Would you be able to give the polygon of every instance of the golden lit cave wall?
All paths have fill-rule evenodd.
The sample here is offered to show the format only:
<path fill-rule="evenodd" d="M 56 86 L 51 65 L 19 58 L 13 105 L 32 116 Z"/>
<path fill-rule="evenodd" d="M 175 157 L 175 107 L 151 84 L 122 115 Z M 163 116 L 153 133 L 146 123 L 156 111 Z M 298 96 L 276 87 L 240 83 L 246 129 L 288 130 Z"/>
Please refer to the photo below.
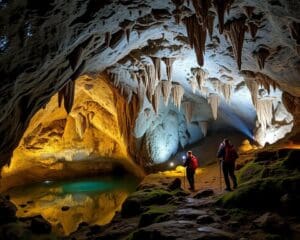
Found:
<path fill-rule="evenodd" d="M 113 167 L 113 163 L 119 163 L 140 176 L 140 170 L 131 159 L 129 152 L 134 152 L 134 139 L 130 131 L 133 128 L 138 109 L 138 102 L 135 95 L 129 105 L 126 101 L 109 83 L 106 75 L 101 75 L 93 76 L 84 75 L 76 80 L 75 97 L 73 108 L 69 115 L 68 115 L 63 107 L 59 108 L 57 95 L 53 96 L 49 103 L 44 108 L 39 110 L 31 120 L 29 126 L 24 134 L 19 146 L 15 149 L 10 166 L 3 168 L 2 173 L 3 178 L 19 174 L 23 172 L 34 172 L 32 176 L 28 175 L 24 181 L 31 181 L 31 178 L 40 178 L 51 177 L 51 170 L 55 172 L 63 170 L 69 170 L 75 174 L 77 173 L 97 171 L 109 172 Z"/>

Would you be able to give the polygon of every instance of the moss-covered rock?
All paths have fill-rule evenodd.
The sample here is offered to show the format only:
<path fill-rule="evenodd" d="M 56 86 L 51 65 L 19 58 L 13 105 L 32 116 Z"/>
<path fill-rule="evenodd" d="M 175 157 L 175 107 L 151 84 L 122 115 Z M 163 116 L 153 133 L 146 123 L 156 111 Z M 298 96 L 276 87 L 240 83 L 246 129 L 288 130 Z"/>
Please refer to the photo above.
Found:
<path fill-rule="evenodd" d="M 175 208 L 175 206 L 173 205 L 168 205 L 170 204 L 161 206 L 154 205 L 156 206 L 151 206 L 149 210 L 141 215 L 139 223 L 139 227 L 144 227 L 154 223 L 158 223 L 164 221 L 166 221 L 170 219 L 170 214 Z"/>
<path fill-rule="evenodd" d="M 263 164 L 256 162 L 251 161 L 253 162 L 248 162 L 244 167 L 239 170 L 237 175 L 239 184 L 244 183 L 248 181 L 252 181 L 255 180 L 260 179 L 265 168 Z"/>
<path fill-rule="evenodd" d="M 134 216 L 142 212 L 144 208 L 144 206 L 148 206 L 158 204 L 164 204 L 168 203 L 177 192 L 177 191 L 172 192 L 164 189 L 158 188 L 148 188 L 150 189 L 146 189 L 138 191 L 129 196 L 123 203 L 121 213 L 123 217 L 129 217 Z"/>
<path fill-rule="evenodd" d="M 227 193 L 220 199 L 219 203 L 225 206 L 230 207 L 237 207 L 253 209 L 262 208 L 280 207 L 280 200 L 282 196 L 288 193 L 294 195 L 299 195 L 300 181 L 300 176 L 287 177 L 285 176 L 283 177 L 260 179 L 243 184 L 236 191 Z"/>

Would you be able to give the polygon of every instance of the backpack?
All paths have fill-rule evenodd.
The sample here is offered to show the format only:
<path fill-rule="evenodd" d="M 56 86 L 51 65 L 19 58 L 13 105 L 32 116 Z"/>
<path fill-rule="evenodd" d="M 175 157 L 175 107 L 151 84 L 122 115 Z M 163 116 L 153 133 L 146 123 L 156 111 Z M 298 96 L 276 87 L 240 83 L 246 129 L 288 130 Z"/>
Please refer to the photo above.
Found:
<path fill-rule="evenodd" d="M 196 170 L 198 167 L 198 161 L 196 157 L 194 156 L 192 156 L 190 164 L 190 167 L 194 170 Z"/>
<path fill-rule="evenodd" d="M 224 161 L 230 163 L 234 163 L 237 158 L 239 157 L 234 147 L 232 146 L 225 146 L 225 150 L 224 148 L 225 154 Z"/>

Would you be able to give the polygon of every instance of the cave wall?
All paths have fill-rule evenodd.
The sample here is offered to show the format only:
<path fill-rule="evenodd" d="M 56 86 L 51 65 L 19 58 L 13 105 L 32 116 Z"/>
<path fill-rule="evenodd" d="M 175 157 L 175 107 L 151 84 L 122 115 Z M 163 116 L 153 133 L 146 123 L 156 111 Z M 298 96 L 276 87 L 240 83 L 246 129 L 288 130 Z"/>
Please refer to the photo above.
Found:
<path fill-rule="evenodd" d="M 205 113 L 193 116 L 194 122 L 186 128 L 190 129 L 198 122 L 212 122 L 215 117 L 205 101 L 211 96 L 219 95 L 222 101 L 220 110 L 227 109 L 222 115 L 234 114 L 240 119 L 231 123 L 235 127 L 240 120 L 251 119 L 247 128 L 255 123 L 256 113 L 251 101 L 245 101 L 244 95 L 249 99 L 250 95 L 245 83 L 245 75 L 239 73 L 239 69 L 247 70 L 257 77 L 262 89 L 268 90 L 273 83 L 290 97 L 284 97 L 286 102 L 294 102 L 300 97 L 299 64 L 299 18 L 300 2 L 291 0 L 269 1 L 243 0 L 225 1 L 223 7 L 220 1 L 208 1 L 208 8 L 202 12 L 203 6 L 198 6 L 195 1 L 160 1 L 156 0 L 114 1 L 76 1 L 64 2 L 56 0 L 44 3 L 34 0 L 21 0 L 7 1 L 0 1 L 0 72 L 1 76 L 0 99 L 1 112 L 0 124 L 0 165 L 9 163 L 12 152 L 18 145 L 23 134 L 27 128 L 30 120 L 39 109 L 47 104 L 51 97 L 58 92 L 65 98 L 68 111 L 72 104 L 72 87 L 79 75 L 89 72 L 101 72 L 106 69 L 111 73 L 124 76 L 124 68 L 127 76 L 111 82 L 115 85 L 126 85 L 133 93 L 138 94 L 136 75 L 140 78 L 143 65 L 150 62 L 153 57 L 161 59 L 163 68 L 161 78 L 179 84 L 184 88 L 185 94 L 183 101 L 191 101 L 198 107 L 201 102 Z M 192 84 L 199 65 L 208 73 L 206 85 L 200 84 L 195 93 Z M 195 39 L 195 35 L 190 26 L 197 26 L 195 19 L 202 22 L 207 28 L 207 38 Z M 235 98 L 228 105 L 228 83 L 239 97 Z M 218 89 L 216 80 L 227 86 L 225 90 Z M 127 133 L 131 137 L 129 151 L 133 152 L 134 139 Z M 136 103 L 126 111 L 136 113 Z M 174 61 L 173 75 L 170 75 L 170 62 Z M 181 125 L 181 120 L 173 120 L 170 126 L 175 126 L 176 121 Z M 202 137 L 200 130 L 194 140 Z M 133 126 L 131 119 L 125 125 Z M 276 92 L 274 96 L 281 98 L 280 93 Z M 167 121 L 162 120 L 158 129 Z M 154 138 L 147 132 L 147 139 Z M 295 107 L 288 108 L 293 112 Z M 203 37 L 206 31 L 202 29 Z M 156 111 L 151 106 L 150 111 Z M 184 142 L 183 137 L 178 140 Z M 150 152 L 154 149 L 148 148 Z"/>
<path fill-rule="evenodd" d="M 64 108 L 58 106 L 58 95 L 53 96 L 48 104 L 34 115 L 18 146 L 15 150 L 9 167 L 4 167 L 2 171 L 2 183 L 6 181 L 6 185 L 16 185 L 21 183 L 14 183 L 13 180 L 9 181 L 9 177 L 18 176 L 22 182 L 22 174 L 31 175 L 32 179 L 23 179 L 26 182 L 41 180 L 45 174 L 44 178 L 55 178 L 55 172 L 53 175 L 45 173 L 45 171 L 57 170 L 56 175 L 60 177 L 68 177 L 65 167 L 75 165 L 74 170 L 74 174 L 88 175 L 96 172 L 103 173 L 107 173 L 114 170 L 114 165 L 118 164 L 134 174 L 139 176 L 143 173 L 136 165 L 130 153 L 131 140 L 129 130 L 131 129 L 130 125 L 134 120 L 134 112 L 130 109 L 135 106 L 133 100 L 131 104 L 127 104 L 126 100 L 115 88 L 110 85 L 108 77 L 104 74 L 102 75 L 83 75 L 76 80 L 75 91 L 75 96 L 72 111 L 68 114 Z M 81 163 L 84 161 L 90 162 L 89 164 Z"/>

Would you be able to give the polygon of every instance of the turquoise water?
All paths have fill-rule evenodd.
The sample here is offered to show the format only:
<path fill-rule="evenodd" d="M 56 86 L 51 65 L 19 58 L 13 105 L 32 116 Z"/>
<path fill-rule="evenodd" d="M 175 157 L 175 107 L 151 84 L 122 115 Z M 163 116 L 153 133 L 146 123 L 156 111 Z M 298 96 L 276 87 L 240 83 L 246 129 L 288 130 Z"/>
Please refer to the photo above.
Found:
<path fill-rule="evenodd" d="M 47 181 L 40 183 L 33 184 L 12 189 L 5 193 L 10 196 L 12 202 L 14 202 L 18 208 L 17 215 L 20 217 L 29 217 L 37 215 L 41 215 L 52 224 L 53 231 L 61 235 L 67 235 L 76 230 L 80 223 L 84 222 L 101 225 L 109 223 L 117 211 L 119 211 L 123 202 L 129 194 L 133 192 L 138 184 L 138 180 L 129 176 L 121 177 L 107 177 L 85 178 L 62 181 Z"/>

